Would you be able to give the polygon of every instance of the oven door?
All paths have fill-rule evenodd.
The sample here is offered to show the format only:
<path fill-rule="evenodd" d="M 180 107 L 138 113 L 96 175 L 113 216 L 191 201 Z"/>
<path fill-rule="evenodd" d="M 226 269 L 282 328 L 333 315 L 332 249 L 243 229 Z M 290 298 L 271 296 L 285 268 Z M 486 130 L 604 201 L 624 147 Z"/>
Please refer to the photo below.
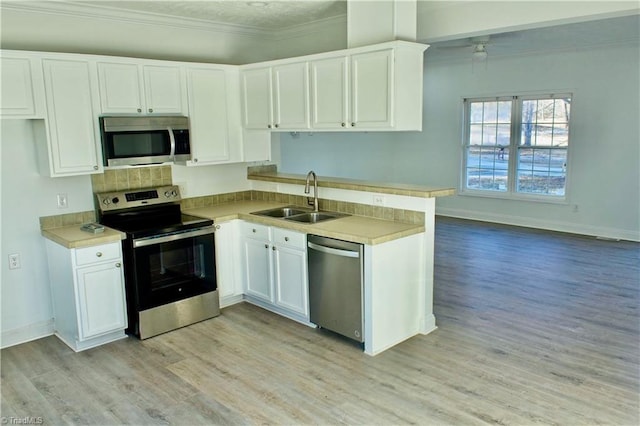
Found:
<path fill-rule="evenodd" d="M 138 239 L 133 241 L 133 259 L 137 305 L 137 310 L 141 311 L 217 290 L 216 279 L 214 241 L 214 226 L 166 235 Z"/>

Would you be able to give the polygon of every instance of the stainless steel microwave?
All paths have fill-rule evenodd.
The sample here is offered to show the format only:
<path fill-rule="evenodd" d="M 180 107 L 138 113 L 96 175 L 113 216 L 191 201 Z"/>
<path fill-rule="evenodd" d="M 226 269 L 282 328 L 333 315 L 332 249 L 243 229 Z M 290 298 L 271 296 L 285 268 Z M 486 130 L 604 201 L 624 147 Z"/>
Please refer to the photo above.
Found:
<path fill-rule="evenodd" d="M 100 124 L 104 162 L 105 166 L 139 165 L 189 161 L 191 158 L 189 135 L 189 118 L 182 116 L 105 116 L 99 118 Z"/>

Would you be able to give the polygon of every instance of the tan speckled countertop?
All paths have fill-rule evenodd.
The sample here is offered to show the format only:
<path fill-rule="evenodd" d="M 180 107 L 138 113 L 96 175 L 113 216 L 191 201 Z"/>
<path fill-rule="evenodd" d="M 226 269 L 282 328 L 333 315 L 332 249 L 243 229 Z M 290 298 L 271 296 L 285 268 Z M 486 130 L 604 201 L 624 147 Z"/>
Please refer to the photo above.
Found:
<path fill-rule="evenodd" d="M 376 182 L 333 177 L 318 176 L 318 186 L 322 187 L 380 193 L 426 198 L 449 196 L 455 194 L 455 188 L 441 188 L 407 184 Z M 251 173 L 246 177 L 250 180 L 305 185 L 307 176 L 296 174 L 268 172 Z"/>
<path fill-rule="evenodd" d="M 212 219 L 218 223 L 235 219 L 241 219 L 272 226 L 294 230 L 300 232 L 333 238 L 365 244 L 374 245 L 422 232 L 425 230 L 424 225 L 417 225 L 353 215 L 314 224 L 304 224 L 283 219 L 260 216 L 251 214 L 253 212 L 285 206 L 285 204 L 265 201 L 238 201 L 219 205 L 186 210 L 185 213 Z"/>
<path fill-rule="evenodd" d="M 88 233 L 80 230 L 81 225 L 77 224 L 58 228 L 54 228 L 41 231 L 42 235 L 46 238 L 55 242 L 69 249 L 86 247 L 98 245 L 122 240 L 126 238 L 126 234 L 122 232 L 109 228 L 105 227 L 104 232 L 95 234 Z"/>

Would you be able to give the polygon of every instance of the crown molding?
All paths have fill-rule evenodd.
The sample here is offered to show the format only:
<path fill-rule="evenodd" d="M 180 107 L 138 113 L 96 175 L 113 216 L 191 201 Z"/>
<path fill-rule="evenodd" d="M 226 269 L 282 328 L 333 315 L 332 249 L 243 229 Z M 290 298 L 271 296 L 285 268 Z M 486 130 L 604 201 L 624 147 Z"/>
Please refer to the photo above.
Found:
<path fill-rule="evenodd" d="M 112 20 L 120 22 L 178 28 L 255 37 L 272 39 L 277 38 L 278 31 L 267 30 L 256 27 L 189 18 L 173 17 L 147 12 L 125 10 L 87 3 L 26 1 L 22 2 L 8 2 L 2 1 L 0 5 L 0 11 L 13 11 L 38 14 L 47 14 L 103 20 Z"/>
<path fill-rule="evenodd" d="M 347 18 L 346 14 L 341 16 L 331 17 L 292 26 L 273 32 L 274 41 L 280 41 L 306 36 L 310 34 L 317 33 L 325 31 L 329 28 L 339 26 L 343 27 L 346 35 Z"/>

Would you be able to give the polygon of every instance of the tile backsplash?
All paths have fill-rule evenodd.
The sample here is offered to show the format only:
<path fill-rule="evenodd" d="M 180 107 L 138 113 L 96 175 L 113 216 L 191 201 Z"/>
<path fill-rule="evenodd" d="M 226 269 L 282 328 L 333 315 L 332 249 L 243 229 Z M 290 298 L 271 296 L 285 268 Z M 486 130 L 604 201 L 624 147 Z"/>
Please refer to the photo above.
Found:
<path fill-rule="evenodd" d="M 164 166 L 152 166 L 148 167 L 107 170 L 102 174 L 97 174 L 91 175 L 93 193 L 127 190 L 132 190 L 156 186 L 172 185 L 172 170 L 170 165 Z"/>

